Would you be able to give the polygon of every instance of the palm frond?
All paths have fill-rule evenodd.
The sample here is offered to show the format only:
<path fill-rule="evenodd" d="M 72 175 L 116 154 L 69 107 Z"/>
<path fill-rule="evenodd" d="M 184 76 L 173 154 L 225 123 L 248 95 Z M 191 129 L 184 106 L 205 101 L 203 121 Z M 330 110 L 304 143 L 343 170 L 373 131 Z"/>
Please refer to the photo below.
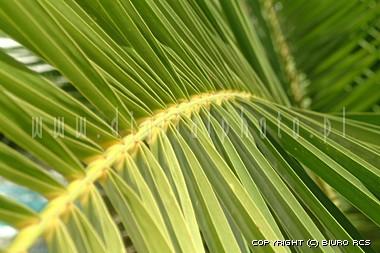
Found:
<path fill-rule="evenodd" d="M 286 36 L 292 46 L 292 50 L 298 68 L 306 75 L 310 82 L 307 88 L 307 95 L 313 99 L 312 109 L 325 112 L 341 112 L 343 108 L 347 111 L 356 111 L 377 110 L 373 106 L 378 104 L 380 99 L 378 92 L 379 68 L 379 51 L 380 5 L 378 1 L 307 1 L 284 1 L 280 1 L 282 9 L 277 13 L 281 20 L 283 26 L 287 32 Z"/>
<path fill-rule="evenodd" d="M 348 247 L 323 246 L 311 250 L 306 244 L 300 247 L 274 246 L 276 240 L 365 240 L 359 230 L 333 200 L 324 186 L 330 187 L 363 215 L 376 227 L 380 227 L 380 131 L 376 113 L 339 115 L 319 113 L 298 107 L 306 95 L 315 99 L 310 107 L 324 112 L 328 102 L 317 99 L 324 81 L 318 81 L 317 70 L 333 60 L 349 43 L 322 50 L 320 56 L 310 54 L 324 42 L 315 38 L 322 29 L 332 37 L 334 29 L 326 26 L 348 12 L 351 19 L 368 9 L 371 14 L 361 16 L 360 25 L 374 22 L 378 6 L 346 4 L 341 1 L 327 1 L 339 12 L 325 22 L 314 10 L 315 1 L 307 2 L 308 12 L 299 17 L 289 18 L 305 1 L 298 0 L 288 5 L 277 16 L 270 1 L 251 1 L 250 5 L 238 0 L 180 0 L 42 0 L 30 1 L 0 1 L 0 29 L 30 51 L 36 61 L 52 68 L 72 87 L 71 92 L 8 49 L 0 53 L 0 131 L 13 145 L 2 143 L 0 147 L 0 176 L 47 199 L 42 211 L 33 210 L 9 197 L 0 196 L 0 220 L 17 229 L 17 234 L 4 251 L 12 253 L 32 251 L 40 244 L 50 252 L 127 252 L 129 238 L 137 252 L 359 252 L 375 252 L 371 247 L 352 244 Z M 294 95 L 292 73 L 306 74 L 311 83 L 300 98 Z M 337 81 L 331 98 L 347 106 L 348 96 L 354 96 L 354 101 L 371 90 L 353 92 L 340 101 Z M 298 50 L 288 59 L 278 46 L 281 40 L 292 54 L 292 46 L 312 56 L 309 63 Z M 286 35 L 282 19 L 293 24 L 311 15 L 309 20 Z M 358 49 L 353 54 L 351 49 L 339 57 L 361 55 L 373 63 L 376 57 Z M 371 99 L 364 105 L 349 107 L 354 111 L 366 109 L 378 101 Z M 267 247 L 258 247 L 250 242 L 263 239 L 273 242 Z M 313 22 L 315 17 L 315 31 L 300 40 Z M 345 35 L 351 34 L 362 26 L 352 23 Z M 363 39 L 363 32 L 356 32 L 354 41 Z M 331 70 L 325 80 L 341 74 Z M 257 17 L 258 23 L 252 24 L 252 15 Z M 376 47 L 377 40 L 369 40 L 370 44 Z M 372 86 L 367 78 L 363 87 Z M 321 3 L 320 12 L 329 5 Z M 250 13 L 247 6 L 257 6 Z M 289 64 L 293 66 L 295 72 L 289 71 Z M 355 79 L 347 77 L 347 83 Z"/>

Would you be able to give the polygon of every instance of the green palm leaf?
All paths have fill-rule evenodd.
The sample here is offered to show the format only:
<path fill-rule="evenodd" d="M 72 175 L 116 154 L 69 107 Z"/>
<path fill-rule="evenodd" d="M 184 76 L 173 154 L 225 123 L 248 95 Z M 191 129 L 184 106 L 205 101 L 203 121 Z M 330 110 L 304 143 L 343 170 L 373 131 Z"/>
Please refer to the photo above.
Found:
<path fill-rule="evenodd" d="M 32 1 L 0 1 L 0 30 L 20 44 L 0 50 L 0 133 L 4 136 L 0 145 L 0 177 L 42 197 L 46 202 L 41 210 L 32 210 L 21 201 L 0 194 L 0 220 L 18 231 L 10 243 L 0 246 L 5 252 L 14 253 L 43 250 L 51 252 L 227 252 L 375 252 L 375 247 L 352 244 L 354 240 L 366 239 L 366 227 L 380 228 L 380 133 L 378 113 L 368 111 L 375 110 L 380 97 L 375 91 L 378 84 L 378 15 L 380 7 L 376 1 L 282 1 L 276 5 L 271 1 L 205 0 L 38 0 Z M 322 246 L 312 249 L 306 245 L 294 247 L 274 245 L 277 240 L 348 240 L 349 247 Z M 359 59 L 362 64 L 354 71 L 346 74 L 344 68 L 353 66 Z M 269 240 L 267 247 L 257 247 L 252 240 Z M 358 224 L 349 212 L 352 208 L 364 221 Z M 352 91 L 344 91 L 347 86 L 353 86 Z"/>

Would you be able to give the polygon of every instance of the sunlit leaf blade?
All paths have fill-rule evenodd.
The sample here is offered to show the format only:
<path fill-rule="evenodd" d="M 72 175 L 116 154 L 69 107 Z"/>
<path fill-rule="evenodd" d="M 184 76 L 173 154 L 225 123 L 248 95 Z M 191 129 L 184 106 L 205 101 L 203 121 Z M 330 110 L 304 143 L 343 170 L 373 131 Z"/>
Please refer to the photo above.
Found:
<path fill-rule="evenodd" d="M 98 235 L 89 222 L 78 208 L 72 207 L 73 209 L 68 216 L 63 219 L 67 227 L 68 232 L 71 234 L 75 234 L 77 235 L 72 237 L 75 245 L 79 252 L 97 252 L 102 253 L 106 252 L 105 246 Z"/>
<path fill-rule="evenodd" d="M 66 252 L 71 253 L 75 253 L 79 252 L 75 246 L 73 240 L 70 236 L 69 232 L 64 224 L 60 221 L 56 224 L 53 225 L 55 226 L 52 230 L 47 237 L 47 240 L 49 240 L 48 248 L 50 252 L 54 252 L 61 253 Z"/>
<path fill-rule="evenodd" d="M 80 205 L 83 210 L 83 214 L 87 217 L 93 228 L 99 235 L 103 242 L 107 252 L 123 253 L 125 251 L 122 239 L 116 225 L 112 219 L 112 216 L 108 212 L 107 207 L 95 186 L 92 186 L 89 191 L 88 195 L 83 198 Z"/>
<path fill-rule="evenodd" d="M 151 215 L 149 214 L 149 210 L 139 200 L 138 196 L 128 185 L 124 183 L 120 177 L 113 173 L 109 175 L 111 180 L 105 185 L 105 189 L 108 196 L 120 215 L 125 225 L 136 245 L 136 250 L 146 250 L 146 252 L 154 252 L 162 250 L 166 252 L 174 252 L 171 242 L 168 242 L 167 234 L 162 229 L 157 222 L 153 220 Z"/>

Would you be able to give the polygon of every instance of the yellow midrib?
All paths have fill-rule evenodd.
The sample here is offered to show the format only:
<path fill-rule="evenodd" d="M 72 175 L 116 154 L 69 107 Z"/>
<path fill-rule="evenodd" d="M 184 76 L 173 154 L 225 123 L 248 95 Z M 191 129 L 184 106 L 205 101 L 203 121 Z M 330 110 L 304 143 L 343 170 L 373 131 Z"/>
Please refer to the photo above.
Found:
<path fill-rule="evenodd" d="M 39 222 L 30 224 L 22 228 L 7 250 L 8 253 L 17 253 L 26 252 L 29 247 L 31 247 L 37 238 L 54 226 L 59 219 L 66 211 L 71 204 L 82 195 L 85 193 L 88 188 L 105 175 L 110 167 L 121 158 L 123 153 L 128 151 L 136 145 L 136 143 L 146 139 L 154 128 L 162 128 L 165 124 L 182 115 L 188 115 L 198 111 L 202 107 L 211 104 L 220 104 L 225 101 L 230 101 L 238 97 L 248 99 L 252 96 L 250 93 L 237 91 L 220 91 L 211 93 L 205 93 L 192 97 L 187 101 L 172 106 L 163 111 L 157 113 L 141 122 L 136 132 L 130 134 L 122 138 L 120 142 L 111 146 L 104 152 L 103 156 L 95 159 L 88 165 L 84 176 L 69 183 L 64 193 L 57 196 L 49 202 L 39 215 Z"/>

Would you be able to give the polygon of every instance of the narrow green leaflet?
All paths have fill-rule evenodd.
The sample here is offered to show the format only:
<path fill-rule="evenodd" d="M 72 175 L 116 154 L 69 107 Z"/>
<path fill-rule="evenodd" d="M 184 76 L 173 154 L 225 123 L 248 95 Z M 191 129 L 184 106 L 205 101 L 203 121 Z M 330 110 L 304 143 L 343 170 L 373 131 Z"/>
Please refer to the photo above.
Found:
<path fill-rule="evenodd" d="M 46 196 L 53 196 L 60 193 L 64 192 L 64 186 L 58 182 L 42 168 L 36 164 L 19 153 L 12 149 L 8 146 L 0 142 L 0 175 L 6 178 L 11 181 L 20 185 L 27 185 L 32 190 L 42 194 Z"/>
<path fill-rule="evenodd" d="M 60 221 L 53 225 L 54 226 L 47 236 L 47 240 L 49 241 L 48 248 L 49 252 L 66 253 L 78 253 L 81 251 L 78 251 L 64 223 Z"/>
<path fill-rule="evenodd" d="M 0 118 L 2 122 L 0 126 L 0 131 L 18 144 L 23 148 L 27 150 L 48 164 L 55 167 L 56 170 L 65 176 L 74 178 L 82 174 L 83 169 L 80 162 L 59 140 L 55 138 L 47 131 L 42 131 L 46 129 L 40 121 L 32 122 L 33 118 L 22 110 L 5 92 L 2 86 L 0 86 Z M 39 128 L 40 132 L 37 132 L 35 138 L 33 136 L 33 128 Z"/>
<path fill-rule="evenodd" d="M 149 252 L 158 252 L 162 251 L 167 252 L 174 252 L 173 246 L 164 233 L 162 233 L 161 229 L 155 220 L 153 220 L 147 208 L 143 205 L 138 196 L 120 177 L 113 173 L 109 175 L 110 179 L 104 185 L 108 197 L 110 198 L 111 202 L 120 215 L 127 230 L 138 251 Z"/>
<path fill-rule="evenodd" d="M 358 208 L 370 218 L 379 225 L 380 222 L 380 202 L 363 186 L 359 180 L 347 171 L 340 165 L 327 155 L 307 141 L 303 136 L 296 137 L 289 126 L 283 126 L 284 123 L 281 123 L 281 131 L 282 137 L 277 139 L 288 151 L 307 167 L 315 172 L 319 176 L 344 196 L 349 201 Z M 251 103 L 250 107 L 256 110 L 267 119 L 268 131 L 271 131 L 272 136 L 276 136 L 277 132 L 277 120 L 272 116 L 259 107 Z M 367 201 L 363 201 L 364 198 Z"/>
<path fill-rule="evenodd" d="M 143 146 L 140 152 L 144 153 L 142 158 L 145 159 L 146 167 L 141 169 L 149 171 L 150 176 L 151 176 L 156 188 L 158 197 L 157 200 L 161 202 L 161 206 L 165 211 L 161 210 L 161 212 L 166 213 L 167 219 L 167 223 L 170 223 L 171 234 L 175 235 L 178 242 L 178 249 L 175 251 L 189 252 L 193 252 L 197 251 L 196 247 L 193 243 L 190 233 L 190 231 L 186 223 L 183 215 L 177 202 L 176 202 L 174 193 L 171 188 L 167 179 L 162 169 L 147 147 Z"/>
<path fill-rule="evenodd" d="M 83 214 L 77 207 L 72 207 L 73 209 L 68 216 L 63 218 L 64 223 L 65 222 L 68 232 L 73 235 L 75 232 L 75 236 L 72 236 L 72 239 L 77 248 L 79 252 L 84 252 L 89 253 L 94 252 L 99 253 L 103 253 L 107 252 L 104 244 L 101 240 L 99 236 L 91 225 L 87 218 Z"/>
<path fill-rule="evenodd" d="M 169 137 L 173 146 L 185 176 L 192 199 L 198 200 L 195 204 L 195 209 L 200 228 L 204 235 L 208 246 L 212 252 L 240 252 L 239 247 L 236 242 L 232 231 L 228 223 L 227 217 L 226 217 L 211 185 L 199 162 L 189 147 L 181 136 L 174 132 L 175 135 Z"/>
<path fill-rule="evenodd" d="M 107 252 L 124 253 L 126 252 L 123 243 L 121 235 L 116 225 L 108 211 L 105 203 L 95 186 L 92 186 L 87 196 L 85 196 L 81 199 L 80 204 L 83 210 L 82 209 L 83 214 L 87 217 L 93 228 L 97 233 L 101 239 Z"/>
<path fill-rule="evenodd" d="M 190 232 L 192 242 L 195 244 L 197 252 L 203 252 L 203 244 L 195 214 L 194 205 L 191 200 L 190 194 L 187 188 L 185 179 L 178 160 L 168 138 L 164 133 L 160 133 L 157 141 L 152 147 L 153 152 L 156 151 L 155 154 L 157 160 L 159 161 L 162 168 L 166 173 L 169 181 L 171 184 L 178 200 L 185 220 L 187 225 Z"/>
<path fill-rule="evenodd" d="M 17 228 L 21 228 L 31 223 L 38 222 L 38 215 L 32 210 L 24 205 L 19 204 L 19 203 L 14 200 L 9 199 L 9 198 L 2 195 L 0 195 L 0 213 L 2 220 L 8 224 Z"/>

